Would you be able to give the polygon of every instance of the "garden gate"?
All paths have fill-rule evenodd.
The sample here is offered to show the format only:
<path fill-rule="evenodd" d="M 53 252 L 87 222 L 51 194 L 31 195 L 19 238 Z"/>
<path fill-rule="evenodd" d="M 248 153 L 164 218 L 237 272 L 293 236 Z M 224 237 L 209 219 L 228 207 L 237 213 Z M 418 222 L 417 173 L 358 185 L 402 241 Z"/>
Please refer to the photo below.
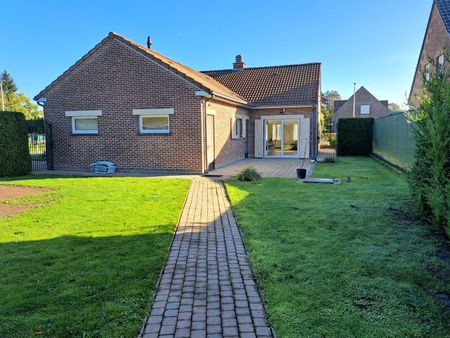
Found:
<path fill-rule="evenodd" d="M 43 119 L 39 118 L 40 119 L 28 120 L 27 123 L 28 138 L 29 150 L 32 161 L 32 171 L 38 171 L 53 170 L 52 131 L 51 124 L 47 122 Z"/>

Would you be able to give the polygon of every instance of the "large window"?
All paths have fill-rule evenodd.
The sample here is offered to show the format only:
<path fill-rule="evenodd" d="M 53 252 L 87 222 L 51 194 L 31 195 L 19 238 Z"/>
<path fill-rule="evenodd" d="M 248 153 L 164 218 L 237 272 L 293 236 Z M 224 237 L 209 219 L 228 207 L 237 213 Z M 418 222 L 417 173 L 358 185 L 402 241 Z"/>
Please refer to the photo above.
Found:
<path fill-rule="evenodd" d="M 102 110 L 86 110 L 84 111 L 66 111 L 65 115 L 68 117 L 71 117 L 72 133 L 75 134 L 98 134 L 98 116 L 102 115 Z"/>
<path fill-rule="evenodd" d="M 174 113 L 174 108 L 159 108 L 157 109 L 133 109 L 133 115 L 139 115 L 139 128 L 141 134 L 170 134 L 170 115 Z"/>

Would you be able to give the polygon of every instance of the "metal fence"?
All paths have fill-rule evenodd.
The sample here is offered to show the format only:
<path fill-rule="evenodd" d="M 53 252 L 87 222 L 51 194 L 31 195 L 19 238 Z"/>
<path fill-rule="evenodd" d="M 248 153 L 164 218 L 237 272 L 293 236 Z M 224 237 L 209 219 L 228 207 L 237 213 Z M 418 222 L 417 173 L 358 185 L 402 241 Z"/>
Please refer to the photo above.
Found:
<path fill-rule="evenodd" d="M 373 131 L 373 153 L 388 162 L 403 169 L 408 170 L 411 166 L 414 160 L 414 150 L 415 146 L 414 131 L 414 124 L 409 122 L 406 118 L 403 113 L 397 113 L 381 118 L 375 119 Z"/>
<path fill-rule="evenodd" d="M 52 170 L 53 168 L 52 151 L 52 134 L 51 125 L 42 119 L 36 119 L 27 121 L 28 139 L 28 145 L 30 154 L 32 161 L 32 171 L 39 171 Z"/>

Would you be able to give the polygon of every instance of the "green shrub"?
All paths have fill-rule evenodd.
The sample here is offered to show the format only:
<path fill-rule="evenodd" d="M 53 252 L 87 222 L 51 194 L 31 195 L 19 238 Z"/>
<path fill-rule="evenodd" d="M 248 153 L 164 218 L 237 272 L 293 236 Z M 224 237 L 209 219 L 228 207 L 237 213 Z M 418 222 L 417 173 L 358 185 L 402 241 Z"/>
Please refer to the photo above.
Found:
<path fill-rule="evenodd" d="M 369 156 L 372 152 L 373 126 L 374 118 L 341 118 L 338 120 L 337 147 L 337 153 L 341 156 Z"/>
<path fill-rule="evenodd" d="M 329 146 L 331 147 L 335 147 L 337 144 L 336 134 L 334 133 L 330 135 L 329 142 Z"/>
<path fill-rule="evenodd" d="M 29 174 L 31 171 L 31 160 L 28 147 L 28 138 L 24 115 L 18 112 L 0 112 L 0 176 L 17 176 Z"/>
<path fill-rule="evenodd" d="M 242 170 L 237 177 L 239 181 L 258 181 L 262 179 L 262 177 L 255 169 L 251 167 L 247 167 Z"/>
<path fill-rule="evenodd" d="M 450 72 L 439 67 L 437 72 L 431 75 L 429 80 L 424 82 L 424 94 L 419 100 L 420 104 L 418 109 L 408 113 L 407 117 L 416 124 L 415 133 L 416 144 L 414 162 L 409 175 L 409 181 L 412 194 L 419 209 L 424 215 L 430 217 L 434 224 L 438 226 L 441 231 L 449 235 L 450 210 L 449 206 L 450 176 L 450 86 L 449 82 Z"/>

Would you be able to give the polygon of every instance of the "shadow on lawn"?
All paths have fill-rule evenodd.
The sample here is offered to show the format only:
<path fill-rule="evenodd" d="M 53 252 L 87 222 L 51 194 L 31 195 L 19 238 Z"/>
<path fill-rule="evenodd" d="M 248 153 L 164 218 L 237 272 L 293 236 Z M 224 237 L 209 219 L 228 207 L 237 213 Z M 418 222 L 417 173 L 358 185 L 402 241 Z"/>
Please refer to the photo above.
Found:
<path fill-rule="evenodd" d="M 0 306 L 0 337 L 53 336 L 81 336 L 85 337 L 102 336 L 136 336 L 149 309 L 149 304 L 153 297 L 160 271 L 164 263 L 172 235 L 171 232 L 147 235 L 100 237 L 84 237 L 66 236 L 45 240 L 0 243 L 0 292 L 2 299 Z"/>

